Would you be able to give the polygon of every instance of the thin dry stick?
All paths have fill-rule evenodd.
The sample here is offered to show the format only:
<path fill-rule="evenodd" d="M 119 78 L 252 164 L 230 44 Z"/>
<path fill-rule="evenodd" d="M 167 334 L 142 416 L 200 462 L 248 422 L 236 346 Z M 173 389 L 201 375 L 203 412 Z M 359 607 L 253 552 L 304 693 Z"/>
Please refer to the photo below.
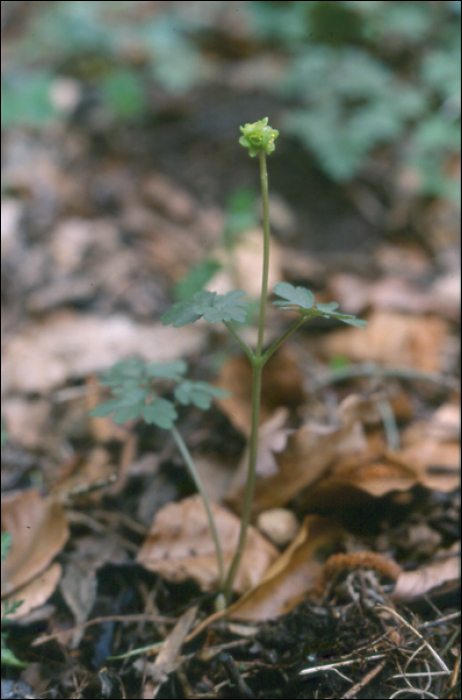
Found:
<path fill-rule="evenodd" d="M 385 611 L 389 613 L 395 617 L 406 627 L 416 635 L 422 641 L 439 665 L 442 670 L 449 674 L 451 674 L 447 666 L 437 653 L 425 639 L 422 634 L 409 623 L 400 615 L 394 610 L 386 606 L 380 605 L 376 605 L 375 608 L 377 610 L 381 610 Z"/>
<path fill-rule="evenodd" d="M 105 617 L 101 617 L 90 620 L 71 628 L 45 636 L 40 637 L 32 641 L 31 646 L 38 646 L 61 636 L 70 634 L 78 630 L 83 629 L 96 624 L 104 623 L 109 621 L 120 622 L 153 622 L 161 624 L 175 624 L 177 620 L 171 618 L 160 616 L 156 616 L 149 614 L 133 614 L 131 615 L 116 615 Z"/>
<path fill-rule="evenodd" d="M 370 657 L 350 659 L 351 660 L 340 661 L 336 663 L 330 664 L 326 664 L 312 667 L 305 669 L 300 672 L 300 675 L 310 675 L 322 671 L 330 670 L 334 670 L 340 667 L 347 666 L 366 661 L 370 661 L 379 659 L 383 659 L 384 654 L 380 654 L 378 655 L 374 655 Z"/>
<path fill-rule="evenodd" d="M 357 683 L 348 691 L 342 696 L 342 699 L 349 699 L 353 698 L 371 681 L 381 672 L 387 663 L 387 659 L 383 659 L 381 662 L 365 675 L 363 679 Z"/>
<path fill-rule="evenodd" d="M 451 676 L 450 685 L 449 687 L 451 688 L 455 686 L 457 681 L 458 676 L 460 672 L 461 660 L 461 651 L 459 651 L 459 654 L 455 663 L 453 672 Z"/>
<path fill-rule="evenodd" d="M 447 676 L 447 673 L 444 671 L 424 671 L 426 672 L 407 673 L 399 674 L 389 677 L 392 679 L 402 679 L 414 677 L 430 677 L 443 676 Z"/>
<path fill-rule="evenodd" d="M 433 621 L 427 622 L 419 625 L 418 629 L 420 630 L 435 626 L 438 626 L 446 622 L 451 621 L 457 619 L 461 616 L 461 611 L 456 612 L 451 614 Z"/>

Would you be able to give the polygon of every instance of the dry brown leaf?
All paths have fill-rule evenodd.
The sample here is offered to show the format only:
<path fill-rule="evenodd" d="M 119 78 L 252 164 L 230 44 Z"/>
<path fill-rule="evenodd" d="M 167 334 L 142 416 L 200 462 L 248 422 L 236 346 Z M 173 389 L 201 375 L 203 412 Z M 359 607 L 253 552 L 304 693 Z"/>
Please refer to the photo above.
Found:
<path fill-rule="evenodd" d="M 363 312 L 365 308 L 394 310 L 415 313 L 423 313 L 432 310 L 431 297 L 427 290 L 420 289 L 407 280 L 394 276 L 388 276 L 374 282 L 370 282 L 358 276 L 345 273 L 334 273 L 329 280 L 329 287 L 333 298 L 339 301 L 340 307 L 349 313 L 358 314 Z"/>
<path fill-rule="evenodd" d="M 196 495 L 177 503 L 171 503 L 161 509 L 155 517 L 148 536 L 137 555 L 137 562 L 149 570 L 157 573 L 171 581 L 178 582 L 191 578 L 197 582 L 203 591 L 212 590 L 218 584 L 218 569 L 215 548 L 202 500 Z M 278 555 L 278 551 L 254 527 L 249 527 L 245 551 L 234 584 L 234 591 L 241 593 L 258 583 L 266 570 Z M 240 520 L 232 513 L 220 506 L 213 504 L 211 506 L 223 552 L 225 568 L 229 567 L 235 552 L 240 528 Z"/>
<path fill-rule="evenodd" d="M 47 392 L 63 384 L 70 378 L 84 377 L 107 369 L 117 361 L 132 355 L 137 355 L 150 362 L 170 361 L 197 352 L 203 339 L 203 333 L 192 325 L 178 329 L 157 323 L 151 325 L 136 323 L 126 316 L 118 315 L 105 318 L 66 311 L 49 315 L 43 322 L 30 324 L 6 343 L 2 360 L 2 386 L 4 392 L 33 393 Z"/>
<path fill-rule="evenodd" d="M 142 193 L 148 202 L 170 219 L 181 222 L 189 222 L 194 216 L 196 205 L 194 200 L 187 191 L 178 186 L 178 184 L 163 175 L 159 173 L 152 173 L 143 184 Z"/>
<path fill-rule="evenodd" d="M 340 534 L 340 529 L 332 521 L 312 515 L 305 518 L 298 534 L 286 551 L 274 562 L 258 585 L 250 590 L 228 609 L 230 618 L 244 621 L 253 622 L 274 618 L 289 611 L 305 597 L 321 574 L 327 551 L 333 546 Z"/>
<path fill-rule="evenodd" d="M 53 475 L 54 486 L 50 491 L 50 497 L 56 500 L 65 500 L 69 497 L 83 495 L 94 503 L 100 501 L 107 491 L 102 487 L 108 487 L 115 479 L 116 471 L 108 451 L 101 447 L 94 447 L 84 460 L 77 458 L 69 460 L 60 467 L 60 473 Z"/>
<path fill-rule="evenodd" d="M 371 361 L 384 364 L 405 366 L 428 371 L 440 371 L 449 325 L 442 319 L 435 316 L 416 317 L 395 312 L 375 311 L 369 318 L 369 322 L 365 329 L 343 329 L 329 335 L 325 341 L 325 349 L 329 355 L 345 355 L 356 362 Z"/>
<path fill-rule="evenodd" d="M 69 535 L 67 521 L 61 505 L 52 499 L 45 499 L 41 497 L 37 489 L 30 489 L 26 491 L 9 493 L 2 497 L 1 530 L 11 532 L 12 545 L 9 553 L 2 566 L 2 577 L 1 582 L 2 597 L 13 592 L 20 586 L 24 585 L 47 568 L 56 554 L 60 552 Z"/>
<path fill-rule="evenodd" d="M 45 603 L 57 586 L 61 575 L 61 566 L 51 563 L 53 558 L 63 547 L 69 535 L 66 517 L 60 504 L 49 498 L 43 499 L 35 488 L 27 491 L 10 493 L 2 497 L 1 529 L 11 534 L 12 544 L 6 560 L 2 563 L 1 587 L 2 597 L 10 601 L 17 600 L 24 601 L 14 614 L 16 618 L 23 617 L 35 608 Z"/>
<path fill-rule="evenodd" d="M 449 492 L 457 488 L 460 483 L 460 442 L 443 443 L 430 438 L 423 438 L 422 441 L 399 451 L 399 458 L 413 467 L 418 477 L 418 481 L 427 488 L 444 492 Z"/>
<path fill-rule="evenodd" d="M 8 427 L 8 438 L 15 444 L 30 450 L 42 449 L 49 445 L 50 439 L 50 426 L 48 422 L 52 408 L 51 402 L 45 398 L 32 400 L 27 398 L 16 396 L 12 396 L 2 400 L 2 414 Z"/>
<path fill-rule="evenodd" d="M 360 454 L 366 449 L 367 444 L 360 420 L 361 413 L 364 409 L 364 401 L 355 396 L 350 396 L 339 406 L 340 427 L 312 424 L 304 425 L 288 437 L 286 448 L 274 456 L 274 462 L 277 466 L 277 471 L 261 475 L 256 482 L 253 504 L 253 512 L 257 513 L 272 508 L 284 505 L 303 490 L 322 477 L 335 458 L 341 454 Z M 244 485 L 238 485 L 235 489 L 230 491 L 226 501 L 233 509 L 238 510 L 242 507 Z"/>
<path fill-rule="evenodd" d="M 62 573 L 62 569 L 59 563 L 55 562 L 40 574 L 24 585 L 16 589 L 14 593 L 4 597 L 2 600 L 2 616 L 3 614 L 4 606 L 7 602 L 10 606 L 15 602 L 22 601 L 21 605 L 12 613 L 8 615 L 8 619 L 19 619 L 24 617 L 34 610 L 44 605 L 55 591 L 61 578 Z"/>
<path fill-rule="evenodd" d="M 65 573 L 60 582 L 60 591 L 69 609 L 72 613 L 76 624 L 80 625 L 86 621 L 96 601 L 97 589 L 97 580 L 95 570 L 86 566 L 87 562 L 84 558 L 79 564 L 71 561 L 66 566 Z M 82 638 L 84 633 L 84 628 L 73 630 L 70 648 L 74 649 L 78 647 Z"/>
<path fill-rule="evenodd" d="M 456 581 L 460 579 L 460 542 L 454 544 L 452 548 L 441 553 L 437 560 L 430 564 L 424 565 L 413 571 L 402 572 L 399 576 L 392 594 L 392 599 L 402 602 L 406 602 L 420 597 L 426 594 L 433 589 L 449 581 Z"/>
<path fill-rule="evenodd" d="M 358 457 L 342 460 L 334 466 L 330 475 L 320 486 L 324 491 L 342 484 L 355 487 L 376 497 L 380 497 L 392 491 L 407 491 L 417 483 L 418 477 L 415 471 L 406 462 L 401 460 L 392 453 L 384 453 L 373 456 L 369 454 Z"/>
<path fill-rule="evenodd" d="M 417 314 L 433 313 L 445 316 L 450 319 L 457 320 L 460 315 L 460 273 L 452 273 L 435 281 L 431 288 L 419 286 L 410 280 L 397 277 L 395 273 L 373 282 L 368 281 L 358 276 L 345 273 L 334 273 L 329 279 L 329 287 L 332 297 L 339 301 L 341 308 L 348 312 L 356 315 L 362 313 L 366 309 L 399 311 Z"/>
<path fill-rule="evenodd" d="M 178 658 L 184 642 L 193 623 L 198 610 L 197 606 L 193 606 L 186 611 L 180 618 L 164 641 L 161 649 L 154 663 L 141 659 L 136 661 L 134 665 L 137 670 L 147 679 L 143 693 L 143 697 L 148 698 L 155 698 L 162 684 L 168 679 L 168 675 L 176 669 L 181 662 Z"/>
<path fill-rule="evenodd" d="M 451 491 L 459 486 L 460 480 L 460 407 L 453 404 L 446 404 L 437 410 L 429 422 L 416 422 L 403 432 L 402 437 L 403 448 L 398 453 L 399 459 L 408 463 L 415 471 L 421 484 L 427 488 L 447 492 Z"/>
<path fill-rule="evenodd" d="M 303 376 L 299 369 L 297 361 L 291 350 L 287 348 L 281 348 L 268 362 L 263 369 L 262 384 L 262 398 L 260 422 L 265 423 L 270 417 L 275 409 L 281 406 L 293 407 L 303 402 L 304 398 L 303 385 Z M 217 380 L 216 385 L 230 392 L 231 396 L 226 399 L 218 400 L 220 407 L 236 427 L 246 436 L 250 436 L 252 371 L 249 360 L 244 355 L 232 358 L 225 363 Z"/>

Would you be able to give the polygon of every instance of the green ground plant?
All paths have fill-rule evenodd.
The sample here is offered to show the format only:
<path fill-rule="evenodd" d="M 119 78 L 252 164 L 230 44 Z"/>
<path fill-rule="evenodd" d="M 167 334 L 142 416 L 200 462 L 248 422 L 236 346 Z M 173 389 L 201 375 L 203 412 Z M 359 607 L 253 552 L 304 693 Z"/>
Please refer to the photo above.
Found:
<path fill-rule="evenodd" d="M 273 56 L 283 58 L 284 69 L 277 80 L 270 71 L 258 81 L 258 90 L 276 94 L 285 104 L 284 130 L 292 134 L 332 179 L 343 182 L 361 175 L 375 151 L 386 145 L 394 145 L 394 158 L 400 163 L 418 172 L 420 193 L 448 197 L 459 203 L 460 197 L 458 181 L 448 173 L 448 160 L 460 153 L 460 2 L 427 3 L 423 0 L 351 1 L 324 2 L 320 0 L 277 2 L 263 0 L 242 3 L 198 2 L 192 13 L 188 3 L 165 3 L 154 12 L 145 14 L 142 2 L 87 2 L 71 0 L 40 4 L 30 13 L 22 35 L 9 42 L 2 77 L 2 127 L 23 125 L 40 128 L 64 117 L 52 98 L 57 77 L 72 78 L 82 95 L 97 101 L 110 123 L 139 124 L 156 115 L 156 105 L 148 97 L 154 84 L 175 97 L 216 81 L 216 57 L 202 49 L 204 37 L 216 33 L 220 7 L 235 4 L 251 41 L 268 45 Z"/>
<path fill-rule="evenodd" d="M 339 312 L 337 303 L 316 303 L 313 293 L 308 289 L 282 282 L 275 285 L 274 293 L 279 299 L 272 302 L 282 310 L 297 311 L 298 317 L 281 336 L 268 347 L 264 344 L 265 322 L 267 306 L 270 245 L 270 230 L 268 196 L 268 181 L 266 157 L 275 150 L 275 141 L 280 132 L 268 125 L 268 117 L 240 128 L 242 133 L 238 143 L 248 149 L 251 157 L 259 156 L 261 189 L 263 206 L 263 255 L 257 343 L 255 349 L 251 348 L 237 330 L 236 324 L 245 323 L 248 303 L 243 290 L 234 290 L 223 295 L 207 290 L 198 291 L 189 299 L 177 302 L 161 318 L 164 325 L 172 325 L 177 328 L 193 323 L 202 318 L 211 323 L 223 323 L 247 355 L 252 367 L 252 412 L 248 472 L 237 548 L 228 571 L 224 571 L 222 553 L 210 503 L 189 451 L 175 425 L 178 415 L 175 404 L 187 405 L 192 404 L 202 409 L 209 408 L 213 399 L 224 396 L 225 392 L 204 382 L 193 382 L 185 379 L 186 364 L 180 361 L 162 365 L 145 363 L 138 359 L 130 359 L 117 364 L 103 377 L 102 383 L 110 387 L 114 398 L 98 406 L 91 412 L 92 416 L 104 417 L 114 413 L 114 420 L 119 423 L 138 418 L 164 429 L 170 430 L 203 500 L 216 548 L 219 574 L 218 586 L 228 604 L 231 598 L 234 580 L 244 551 L 252 504 L 256 476 L 262 373 L 264 365 L 288 337 L 305 322 L 319 316 L 330 318 L 361 328 L 365 326 L 366 321 Z M 173 401 L 160 397 L 152 387 L 152 380 L 166 380 L 174 384 Z"/>

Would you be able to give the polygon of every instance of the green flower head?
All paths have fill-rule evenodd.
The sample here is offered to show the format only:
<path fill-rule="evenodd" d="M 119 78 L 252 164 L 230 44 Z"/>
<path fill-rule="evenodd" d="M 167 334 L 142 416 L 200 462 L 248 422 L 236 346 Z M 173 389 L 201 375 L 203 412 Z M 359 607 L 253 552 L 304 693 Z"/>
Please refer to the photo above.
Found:
<path fill-rule="evenodd" d="M 241 145 L 249 149 L 249 154 L 252 158 L 259 153 L 263 148 L 268 155 L 275 150 L 274 140 L 279 136 L 279 132 L 268 125 L 268 117 L 263 119 L 252 124 L 245 124 L 245 126 L 240 128 L 242 135 L 238 141 Z"/>

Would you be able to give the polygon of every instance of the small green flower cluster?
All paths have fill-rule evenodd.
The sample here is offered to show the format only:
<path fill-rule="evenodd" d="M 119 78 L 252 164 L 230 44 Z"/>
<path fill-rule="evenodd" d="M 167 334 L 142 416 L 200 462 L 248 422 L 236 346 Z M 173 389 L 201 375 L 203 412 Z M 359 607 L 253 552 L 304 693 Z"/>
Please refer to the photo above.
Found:
<path fill-rule="evenodd" d="M 279 136 L 279 131 L 268 125 L 268 116 L 262 120 L 256 122 L 252 124 L 247 123 L 244 127 L 239 127 L 243 134 L 238 141 L 244 147 L 249 148 L 249 154 L 252 158 L 259 153 L 263 148 L 268 155 L 275 150 L 274 140 Z"/>

